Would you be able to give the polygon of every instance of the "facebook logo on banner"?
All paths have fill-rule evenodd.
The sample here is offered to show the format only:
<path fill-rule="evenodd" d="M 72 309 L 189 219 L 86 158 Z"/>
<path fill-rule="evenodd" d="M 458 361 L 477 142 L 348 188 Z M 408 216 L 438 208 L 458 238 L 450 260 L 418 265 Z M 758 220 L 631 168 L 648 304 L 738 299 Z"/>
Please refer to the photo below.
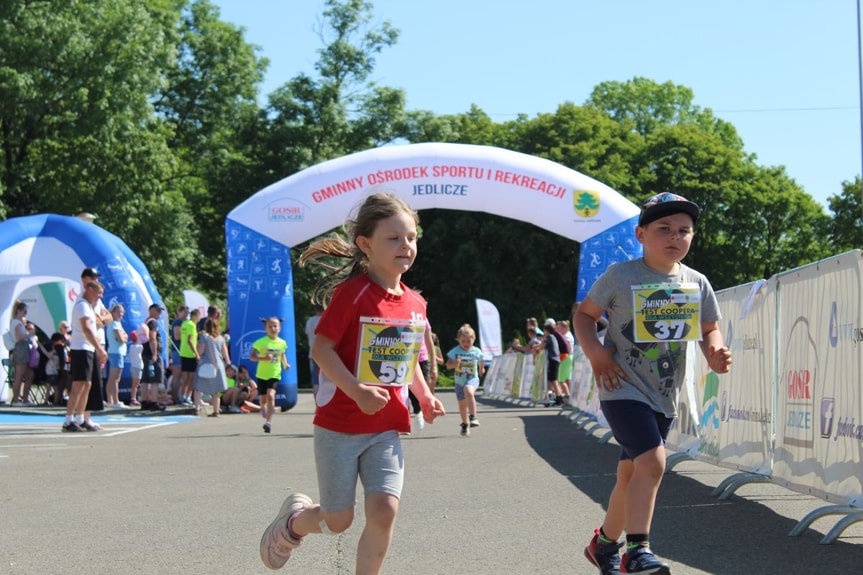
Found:
<path fill-rule="evenodd" d="M 822 438 L 830 438 L 832 434 L 832 430 L 833 426 L 835 409 L 835 402 L 834 398 L 828 397 L 824 397 L 821 402 L 820 417 L 820 434 Z"/>
<path fill-rule="evenodd" d="M 595 281 L 612 263 L 639 258 L 642 254 L 642 247 L 635 237 L 635 228 L 637 224 L 638 215 L 633 218 L 606 230 L 582 243 L 579 264 L 576 301 L 580 301 L 584 299 Z"/>

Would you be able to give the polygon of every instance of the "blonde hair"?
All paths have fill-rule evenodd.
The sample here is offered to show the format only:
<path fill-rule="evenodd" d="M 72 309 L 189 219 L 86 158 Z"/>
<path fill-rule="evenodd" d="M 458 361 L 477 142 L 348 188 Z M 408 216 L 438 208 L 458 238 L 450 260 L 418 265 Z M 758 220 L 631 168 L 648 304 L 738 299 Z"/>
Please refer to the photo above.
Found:
<path fill-rule="evenodd" d="M 325 269 L 325 274 L 317 282 L 313 292 L 312 303 L 328 304 L 331 296 L 337 285 L 365 273 L 368 268 L 368 258 L 356 243 L 358 237 L 372 237 L 379 221 L 403 213 L 409 215 L 418 226 L 420 217 L 405 201 L 392 193 L 378 192 L 368 196 L 359 207 L 355 217 L 344 224 L 343 231 L 350 243 L 342 235 L 335 233 L 312 242 L 300 256 L 298 262 L 300 267 L 305 267 L 309 263 L 314 263 Z M 323 260 L 328 257 L 350 260 L 343 264 L 333 263 Z"/>
<path fill-rule="evenodd" d="M 475 339 L 476 335 L 474 330 L 469 324 L 465 323 L 459 329 L 457 333 L 457 339 L 464 335 L 467 335 Z"/>

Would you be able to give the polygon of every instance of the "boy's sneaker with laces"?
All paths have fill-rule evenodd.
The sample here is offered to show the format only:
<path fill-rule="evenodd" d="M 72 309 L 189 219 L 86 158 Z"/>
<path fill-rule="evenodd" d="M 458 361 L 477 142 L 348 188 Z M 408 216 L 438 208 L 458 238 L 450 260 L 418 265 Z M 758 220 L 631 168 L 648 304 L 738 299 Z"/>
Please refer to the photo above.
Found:
<path fill-rule="evenodd" d="M 470 415 L 469 418 L 469 426 L 472 427 L 478 427 L 480 424 L 476 416 L 474 415 Z"/>
<path fill-rule="evenodd" d="M 463 436 L 469 436 L 470 434 L 469 427 L 467 423 L 461 423 L 461 428 L 460 435 Z"/>
<path fill-rule="evenodd" d="M 634 549 L 627 550 L 622 557 L 621 562 L 620 573 L 632 574 L 655 575 L 670 575 L 671 571 L 669 566 L 658 559 L 647 546 L 640 546 Z"/>
<path fill-rule="evenodd" d="M 264 532 L 260 544 L 260 555 L 265 566 L 272 570 L 281 569 L 290 557 L 293 550 L 300 546 L 302 538 L 297 539 L 291 536 L 288 530 L 288 523 L 292 516 L 313 505 L 312 500 L 306 495 L 299 493 L 295 493 L 288 496 L 283 503 L 276 517 Z"/>
<path fill-rule="evenodd" d="M 598 541 L 600 531 L 596 528 L 595 533 L 588 546 L 584 550 L 585 557 L 595 566 L 600 570 L 601 575 L 616 575 L 620 572 L 621 558 L 620 560 L 619 550 L 623 544 L 615 542 L 607 544 L 603 544 Z"/>

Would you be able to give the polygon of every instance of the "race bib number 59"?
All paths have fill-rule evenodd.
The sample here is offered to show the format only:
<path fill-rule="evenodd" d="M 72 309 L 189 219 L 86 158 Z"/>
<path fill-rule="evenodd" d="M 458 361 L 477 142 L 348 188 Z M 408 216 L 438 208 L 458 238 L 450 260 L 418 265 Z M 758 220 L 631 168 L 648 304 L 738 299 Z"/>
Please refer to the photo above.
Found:
<path fill-rule="evenodd" d="M 634 332 L 636 342 L 698 341 L 702 339 L 701 328 L 701 296 L 697 284 L 654 284 L 633 286 Z"/>
<path fill-rule="evenodd" d="M 409 320 L 397 320 L 381 318 L 361 317 L 357 373 L 360 383 L 389 386 L 397 386 L 412 383 L 425 330 L 425 321 Z"/>

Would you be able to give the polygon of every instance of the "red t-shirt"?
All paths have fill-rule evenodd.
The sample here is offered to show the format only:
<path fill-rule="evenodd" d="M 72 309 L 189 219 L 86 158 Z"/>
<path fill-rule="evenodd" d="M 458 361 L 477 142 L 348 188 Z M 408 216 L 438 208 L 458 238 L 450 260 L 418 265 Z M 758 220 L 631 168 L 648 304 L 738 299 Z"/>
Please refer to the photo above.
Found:
<path fill-rule="evenodd" d="M 367 317 L 385 320 L 413 320 L 425 326 L 426 316 L 426 302 L 421 296 L 402 283 L 403 295 L 397 295 L 389 293 L 365 274 L 344 282 L 335 289 L 330 303 L 322 315 L 315 332 L 335 342 L 335 351 L 349 371 L 356 375 L 360 344 L 360 317 Z M 364 414 L 353 400 L 335 386 L 322 370 L 317 398 L 317 408 L 313 424 L 332 431 L 344 433 L 376 433 L 392 430 L 411 432 L 410 412 L 407 407 L 407 380 L 404 384 L 385 387 L 390 395 L 390 400 L 386 406 L 374 415 Z M 413 368 L 417 369 L 414 355 Z"/>

